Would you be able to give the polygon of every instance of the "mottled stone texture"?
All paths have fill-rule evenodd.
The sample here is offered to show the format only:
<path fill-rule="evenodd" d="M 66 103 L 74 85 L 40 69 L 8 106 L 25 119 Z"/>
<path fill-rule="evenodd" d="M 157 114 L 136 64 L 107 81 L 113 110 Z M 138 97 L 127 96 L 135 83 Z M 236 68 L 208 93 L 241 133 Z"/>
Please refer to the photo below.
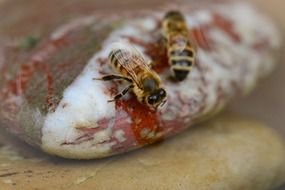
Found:
<path fill-rule="evenodd" d="M 67 189 L 71 190 L 84 189 L 109 190 L 131 190 L 135 189 L 140 190 L 150 189 L 165 190 L 194 190 L 198 189 L 211 190 L 229 189 L 234 190 L 271 190 L 285 181 L 285 150 L 284 141 L 273 131 L 267 126 L 256 121 L 230 115 L 225 115 L 217 118 L 177 136 L 177 137 L 134 152 L 101 160 L 91 161 L 73 161 L 50 157 L 34 150 L 15 139 L 1 133 L 0 162 L 0 185 L 2 189 L 8 190 L 21 189 L 25 190 L 38 189 Z"/>
<path fill-rule="evenodd" d="M 28 41 L 26 42 L 25 36 L 23 40 L 11 41 L 7 40 L 4 44 L 2 54 L 4 64 L 1 68 L 2 75 L 0 84 L 2 84 L 1 95 L 1 120 L 7 122 L 4 126 L 14 125 L 15 127 L 11 130 L 16 133 L 28 135 L 31 143 L 35 144 L 40 144 L 40 130 L 43 120 L 41 117 L 49 111 L 53 110 L 60 100 L 64 89 L 69 85 L 85 66 L 85 63 L 90 57 L 100 46 L 100 44 L 110 29 L 110 26 L 102 26 L 98 32 L 94 34 L 92 29 L 86 25 L 76 31 L 69 31 L 60 38 L 54 39 L 37 39 L 38 43 L 35 47 L 27 49 L 24 43 L 31 43 Z M 36 131 L 34 134 L 31 130 Z M 10 48 L 9 43 L 12 43 Z M 24 99 L 19 98 L 24 96 Z M 17 96 L 19 99 L 15 100 Z"/>

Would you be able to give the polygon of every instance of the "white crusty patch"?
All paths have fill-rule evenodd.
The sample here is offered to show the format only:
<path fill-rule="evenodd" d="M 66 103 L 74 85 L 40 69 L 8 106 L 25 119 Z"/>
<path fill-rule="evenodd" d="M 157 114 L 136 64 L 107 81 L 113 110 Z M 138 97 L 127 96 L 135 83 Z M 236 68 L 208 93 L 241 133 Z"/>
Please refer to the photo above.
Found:
<path fill-rule="evenodd" d="M 62 151 L 67 152 L 71 151 L 75 154 L 83 154 L 91 151 L 93 155 L 106 153 L 110 150 L 110 146 L 108 144 L 100 145 L 94 145 L 93 143 L 101 141 L 102 137 L 108 139 L 110 135 L 110 131 L 106 131 L 94 136 L 94 140 L 80 145 L 68 146 L 61 146 L 62 143 L 67 142 L 80 136 L 80 134 L 77 129 L 84 127 L 88 127 L 97 128 L 97 121 L 103 118 L 113 118 L 115 114 L 115 108 L 114 103 L 108 103 L 107 101 L 112 98 L 106 94 L 105 95 L 106 84 L 108 88 L 108 84 L 97 80 L 92 79 L 101 77 L 99 70 L 100 66 L 97 59 L 103 57 L 107 57 L 109 53 L 110 45 L 111 44 L 107 43 L 103 46 L 102 51 L 96 53 L 89 61 L 82 72 L 70 86 L 66 88 L 63 94 L 63 98 L 54 112 L 47 115 L 42 132 L 42 145 L 44 149 L 50 152 L 58 152 Z"/>
<path fill-rule="evenodd" d="M 206 105 L 204 112 L 207 113 L 221 108 L 225 102 L 222 102 L 217 105 L 218 96 L 217 92 L 218 84 L 223 88 L 225 94 L 230 97 L 237 93 L 233 88 L 230 81 L 238 81 L 243 92 L 250 90 L 257 80 L 273 68 L 274 54 L 270 53 L 263 55 L 253 49 L 250 45 L 258 41 L 263 37 L 270 39 L 268 46 L 273 49 L 279 46 L 279 34 L 270 23 L 250 6 L 242 4 L 233 4 L 231 5 L 214 7 L 218 12 L 235 23 L 235 28 L 241 37 L 242 42 L 238 44 L 232 41 L 226 33 L 218 29 L 213 29 L 209 34 L 213 40 L 215 45 L 214 47 L 215 51 L 208 52 L 198 48 L 197 58 L 202 67 L 207 70 L 202 73 L 195 66 L 187 79 L 178 84 L 165 80 L 166 76 L 162 76 L 168 95 L 169 101 L 177 102 L 177 97 L 176 92 L 180 92 L 183 100 L 187 103 L 198 103 L 204 101 Z M 149 16 L 148 18 L 138 19 L 127 22 L 121 27 L 113 31 L 105 41 L 102 46 L 102 50 L 96 53 L 87 64 L 82 72 L 72 84 L 65 90 L 61 101 L 55 112 L 48 114 L 42 131 L 42 145 L 45 150 L 51 153 L 72 158 L 89 158 L 100 157 L 111 154 L 111 147 L 117 143 L 110 140 L 112 135 L 120 142 L 126 141 L 126 137 L 123 130 L 112 131 L 112 121 L 108 128 L 92 135 L 94 139 L 77 144 L 62 146 L 61 144 L 80 137 L 81 133 L 76 129 L 82 127 L 97 127 L 96 122 L 103 118 L 112 119 L 115 115 L 115 110 L 114 103 L 107 103 L 111 96 L 104 93 L 105 89 L 109 87 L 110 83 L 91 80 L 95 77 L 100 77 L 98 58 L 107 57 L 112 48 L 112 43 L 122 40 L 122 36 L 132 36 L 144 41 L 149 41 L 153 39 L 150 33 L 155 27 L 155 18 Z M 178 103 L 168 107 L 161 119 L 169 120 L 190 115 L 203 114 L 199 110 L 192 106 L 190 110 L 186 105 L 178 105 Z M 196 27 L 202 24 L 206 24 L 212 21 L 211 12 L 204 9 L 187 15 L 186 16 L 189 27 Z M 66 32 L 66 28 L 71 28 L 75 26 L 82 26 L 76 21 L 56 32 L 53 36 L 59 36 Z M 203 95 L 201 89 L 208 95 L 203 101 Z M 134 44 L 139 50 L 144 51 L 143 47 Z M 206 86 L 201 78 L 203 77 L 208 83 Z M 227 67 L 221 66 L 219 62 L 222 62 Z M 113 72 L 104 67 L 104 71 Z M 265 24 L 267 26 L 265 31 L 264 29 Z M 232 69 L 225 69 L 230 66 Z M 84 22 L 89 23 L 88 19 Z M 257 29 L 259 33 L 256 36 Z M 151 136 L 153 134 L 145 134 Z"/>

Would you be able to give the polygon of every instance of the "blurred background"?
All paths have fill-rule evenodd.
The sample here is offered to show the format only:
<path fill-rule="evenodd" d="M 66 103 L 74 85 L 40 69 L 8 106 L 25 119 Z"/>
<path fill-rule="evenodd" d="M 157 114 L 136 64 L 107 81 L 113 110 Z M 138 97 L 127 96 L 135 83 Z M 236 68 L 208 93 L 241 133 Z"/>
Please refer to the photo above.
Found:
<path fill-rule="evenodd" d="M 256 89 L 247 97 L 233 102 L 229 108 L 229 110 L 239 113 L 243 115 L 251 117 L 256 118 L 266 123 L 270 126 L 275 128 L 282 134 L 285 140 L 285 126 L 284 128 L 285 120 L 285 90 L 284 86 L 285 78 L 285 51 L 283 46 L 279 61 L 278 66 L 271 76 L 262 81 Z M 283 42 L 285 38 L 284 32 L 285 30 L 285 11 L 284 13 L 285 1 L 283 0 L 273 0 L 269 1 L 265 0 L 250 0 L 257 4 L 264 12 L 270 16 L 280 29 L 283 36 Z"/>

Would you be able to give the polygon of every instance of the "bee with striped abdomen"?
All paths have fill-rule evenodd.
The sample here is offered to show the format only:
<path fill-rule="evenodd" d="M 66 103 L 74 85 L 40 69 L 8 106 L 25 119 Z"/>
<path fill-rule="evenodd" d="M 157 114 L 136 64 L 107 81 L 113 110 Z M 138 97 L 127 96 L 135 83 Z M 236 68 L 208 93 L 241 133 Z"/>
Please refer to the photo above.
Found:
<path fill-rule="evenodd" d="M 134 47 L 129 44 L 124 42 L 114 43 L 113 48 L 108 58 L 109 59 L 109 63 L 120 75 L 112 75 L 114 74 L 104 76 L 98 80 L 110 81 L 115 79 L 124 80 L 131 84 L 115 96 L 114 99 L 109 101 L 109 102 L 117 100 L 124 96 L 131 88 L 139 101 L 139 102 L 144 103 L 150 107 L 156 109 L 160 106 L 163 106 L 166 101 L 166 92 L 162 86 L 161 80 L 157 73 L 151 69 L 151 64 L 147 63 L 143 55 Z"/>
<path fill-rule="evenodd" d="M 190 41 L 188 29 L 186 21 L 183 15 L 178 11 L 170 11 L 163 17 L 162 28 L 162 34 L 165 41 L 165 45 L 167 52 L 169 62 L 173 76 L 176 80 L 180 81 L 184 80 L 192 69 L 194 62 L 196 53 L 193 46 Z"/>

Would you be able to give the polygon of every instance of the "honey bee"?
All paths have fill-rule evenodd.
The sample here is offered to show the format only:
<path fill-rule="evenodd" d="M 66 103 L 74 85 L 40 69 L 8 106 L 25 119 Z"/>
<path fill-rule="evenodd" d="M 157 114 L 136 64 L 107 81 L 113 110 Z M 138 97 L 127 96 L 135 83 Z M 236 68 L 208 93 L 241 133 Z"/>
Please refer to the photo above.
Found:
<path fill-rule="evenodd" d="M 167 54 L 171 68 L 172 73 L 174 78 L 179 81 L 183 81 L 187 77 L 188 73 L 192 70 L 192 65 L 193 67 L 196 51 L 195 53 L 194 47 L 191 43 L 189 36 L 187 25 L 184 17 L 181 12 L 177 11 L 168 11 L 164 17 L 162 23 L 162 33 L 165 46 L 167 50 Z"/>
<path fill-rule="evenodd" d="M 166 101 L 167 94 L 165 90 L 162 86 L 161 80 L 157 73 L 151 69 L 151 62 L 147 62 L 144 57 L 136 48 L 129 44 L 125 42 L 113 43 L 113 48 L 108 57 L 109 63 L 113 69 L 119 73 L 119 75 L 110 74 L 98 79 L 106 81 L 117 79 L 126 81 L 130 84 L 128 86 L 115 96 L 113 100 L 109 100 L 108 102 L 116 101 L 126 94 L 131 88 L 137 98 L 139 102 L 143 103 L 156 110 L 159 106 L 163 106 Z"/>

